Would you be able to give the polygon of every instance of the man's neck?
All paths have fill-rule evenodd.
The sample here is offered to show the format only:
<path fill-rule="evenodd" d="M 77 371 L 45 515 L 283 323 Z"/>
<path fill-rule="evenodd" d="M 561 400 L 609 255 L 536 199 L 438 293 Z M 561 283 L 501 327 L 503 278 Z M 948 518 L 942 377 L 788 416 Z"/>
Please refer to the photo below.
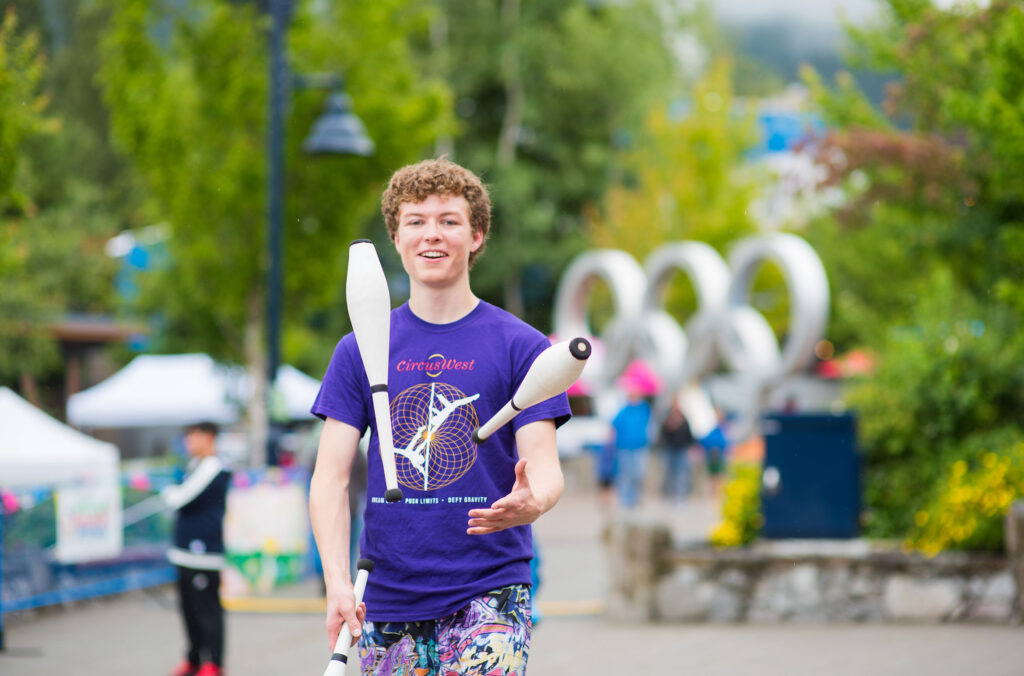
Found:
<path fill-rule="evenodd" d="M 479 301 L 467 284 L 453 288 L 437 289 L 417 285 L 413 283 L 410 293 L 409 307 L 415 316 L 427 322 L 434 324 L 448 324 L 463 318 L 475 309 Z"/>

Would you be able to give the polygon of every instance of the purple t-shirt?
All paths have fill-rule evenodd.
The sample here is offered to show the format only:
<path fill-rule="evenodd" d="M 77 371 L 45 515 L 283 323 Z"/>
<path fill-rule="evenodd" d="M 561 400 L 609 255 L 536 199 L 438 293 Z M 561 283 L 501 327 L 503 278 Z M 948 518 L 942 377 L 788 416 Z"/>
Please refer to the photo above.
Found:
<path fill-rule="evenodd" d="M 518 456 L 513 433 L 527 423 L 552 418 L 557 426 L 569 419 L 568 400 L 563 394 L 526 409 L 478 447 L 471 439 L 472 432 L 508 402 L 537 355 L 550 344 L 546 337 L 514 316 L 482 300 L 470 314 L 451 324 L 431 324 L 415 316 L 406 304 L 391 312 L 389 395 L 398 480 L 404 495 L 403 503 L 385 503 L 385 484 L 369 387 L 353 333 L 345 336 L 338 344 L 311 412 L 338 420 L 362 430 L 371 427 L 367 500 L 360 555 L 375 562 L 364 596 L 370 621 L 409 621 L 434 619 L 453 613 L 475 597 L 508 584 L 530 583 L 531 527 L 522 526 L 487 535 L 467 535 L 469 509 L 488 507 L 511 491 Z"/>

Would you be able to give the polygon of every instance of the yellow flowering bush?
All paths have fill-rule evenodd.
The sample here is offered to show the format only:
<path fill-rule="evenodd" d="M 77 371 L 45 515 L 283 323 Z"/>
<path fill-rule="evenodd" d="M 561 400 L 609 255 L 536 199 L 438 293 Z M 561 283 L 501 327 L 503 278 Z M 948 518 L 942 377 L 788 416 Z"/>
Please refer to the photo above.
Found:
<path fill-rule="evenodd" d="M 760 500 L 761 466 L 756 464 L 733 464 L 730 469 L 730 478 L 725 487 L 722 508 L 723 521 L 715 526 L 711 532 L 710 539 L 713 545 L 721 547 L 740 546 L 752 541 L 763 524 L 763 516 L 760 512 Z"/>
<path fill-rule="evenodd" d="M 953 462 L 949 468 L 943 485 L 937 496 L 928 507 L 916 512 L 914 531 L 906 544 L 931 556 L 945 549 L 1001 550 L 1004 542 L 1004 517 L 1011 503 L 1024 494 L 1024 442 L 1016 442 L 1005 453 L 985 452 L 973 466 L 963 459 Z"/>

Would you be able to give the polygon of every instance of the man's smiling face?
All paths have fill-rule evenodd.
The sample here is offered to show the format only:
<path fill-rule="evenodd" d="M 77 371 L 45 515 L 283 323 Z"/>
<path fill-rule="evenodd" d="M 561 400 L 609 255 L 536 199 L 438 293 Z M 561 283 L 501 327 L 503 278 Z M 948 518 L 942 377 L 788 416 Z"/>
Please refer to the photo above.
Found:
<path fill-rule="evenodd" d="M 474 231 L 470 225 L 469 204 L 463 196 L 449 196 L 432 195 L 420 203 L 403 203 L 399 209 L 398 226 L 395 236 L 395 246 L 401 257 L 405 269 L 413 283 L 436 288 L 459 283 L 464 279 L 468 284 L 469 255 L 480 247 L 483 241 L 482 233 Z"/>

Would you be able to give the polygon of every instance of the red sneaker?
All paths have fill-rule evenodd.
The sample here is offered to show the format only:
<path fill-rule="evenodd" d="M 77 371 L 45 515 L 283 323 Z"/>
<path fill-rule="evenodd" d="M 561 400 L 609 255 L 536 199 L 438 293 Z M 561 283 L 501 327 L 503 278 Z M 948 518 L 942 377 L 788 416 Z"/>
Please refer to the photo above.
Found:
<path fill-rule="evenodd" d="M 224 672 L 221 667 L 212 663 L 204 663 L 194 675 L 195 676 L 224 676 Z"/>
<path fill-rule="evenodd" d="M 170 676 L 196 676 L 199 666 L 192 664 L 186 658 L 179 663 L 171 673 Z"/>

